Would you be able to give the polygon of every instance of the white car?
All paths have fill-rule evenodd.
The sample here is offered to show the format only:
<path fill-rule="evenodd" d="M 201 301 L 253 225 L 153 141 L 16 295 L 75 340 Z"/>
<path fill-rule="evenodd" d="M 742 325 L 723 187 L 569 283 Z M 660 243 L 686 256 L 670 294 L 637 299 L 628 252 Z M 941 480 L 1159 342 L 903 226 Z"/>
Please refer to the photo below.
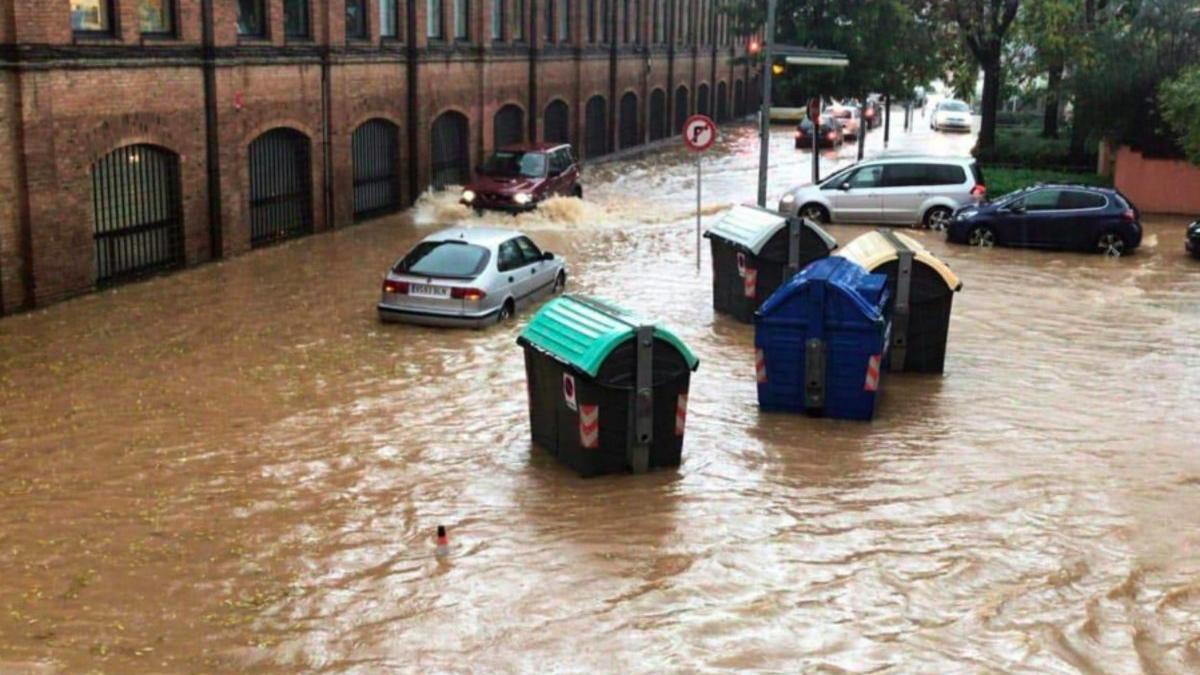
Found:
<path fill-rule="evenodd" d="M 381 321 L 448 327 L 479 327 L 511 319 L 517 310 L 564 289 L 566 276 L 564 260 L 540 249 L 527 236 L 515 231 L 497 228 L 451 228 L 428 236 L 391 266 L 385 275 L 377 310 Z"/>
<path fill-rule="evenodd" d="M 969 105 L 964 102 L 956 100 L 945 100 L 936 104 L 930 120 L 930 128 L 936 131 L 958 131 L 971 132 L 972 113 Z"/>
<path fill-rule="evenodd" d="M 855 164 L 835 173 L 819 184 L 799 186 L 784 194 L 779 203 L 779 211 L 786 215 L 798 215 L 820 223 L 891 224 L 900 225 L 922 224 L 931 229 L 943 230 L 948 226 L 955 209 L 982 201 L 986 191 L 980 169 L 973 158 L 909 156 L 892 156 Z"/>
<path fill-rule="evenodd" d="M 838 121 L 841 125 L 844 137 L 849 138 L 857 138 L 859 134 L 861 126 L 861 120 L 860 109 L 855 106 L 833 106 L 826 109 L 824 114 Z"/>

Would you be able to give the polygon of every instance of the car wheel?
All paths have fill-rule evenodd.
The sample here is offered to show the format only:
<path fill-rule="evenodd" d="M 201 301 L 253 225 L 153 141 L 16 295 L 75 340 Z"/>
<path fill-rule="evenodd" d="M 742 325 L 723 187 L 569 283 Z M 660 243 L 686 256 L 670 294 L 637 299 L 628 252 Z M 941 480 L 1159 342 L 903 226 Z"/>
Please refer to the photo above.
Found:
<path fill-rule="evenodd" d="M 1123 237 L 1119 234 L 1115 232 L 1108 232 L 1103 234 L 1098 238 L 1096 246 L 1101 253 L 1110 257 L 1119 257 L 1123 255 L 1126 249 L 1126 244 Z"/>
<path fill-rule="evenodd" d="M 968 234 L 967 241 L 968 245 L 984 248 L 992 248 L 995 244 L 995 234 L 990 226 L 979 225 L 972 228 Z"/>
<path fill-rule="evenodd" d="M 824 207 L 819 204 L 807 204 L 800 209 L 799 213 L 802 217 L 821 224 L 828 224 L 830 220 L 829 212 Z"/>
<path fill-rule="evenodd" d="M 933 207 L 926 212 L 924 219 L 924 224 L 928 229 L 936 231 L 945 231 L 951 221 L 952 213 L 950 209 L 946 207 Z"/>
<path fill-rule="evenodd" d="M 505 323 L 512 320 L 515 313 L 515 308 L 513 300 L 509 299 L 505 301 L 498 314 L 497 323 Z"/>
<path fill-rule="evenodd" d="M 559 295 L 565 290 L 566 280 L 566 274 L 564 271 L 560 271 L 556 277 L 555 280 L 552 291 L 554 295 Z"/>
<path fill-rule="evenodd" d="M 583 190 L 581 186 L 577 185 L 572 189 L 572 196 L 579 199 L 583 199 Z"/>

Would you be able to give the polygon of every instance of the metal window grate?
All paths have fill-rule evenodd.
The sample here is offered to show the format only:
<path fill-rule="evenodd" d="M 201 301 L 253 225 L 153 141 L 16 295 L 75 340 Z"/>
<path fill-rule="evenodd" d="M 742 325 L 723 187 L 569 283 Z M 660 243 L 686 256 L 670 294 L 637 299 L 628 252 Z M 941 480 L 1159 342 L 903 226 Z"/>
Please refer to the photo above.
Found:
<path fill-rule="evenodd" d="M 376 119 L 365 122 L 353 133 L 352 141 L 354 200 L 354 217 L 360 219 L 394 211 L 400 207 L 399 173 L 399 128 L 387 120 Z"/>
<path fill-rule="evenodd" d="M 622 97 L 620 105 L 620 122 L 619 141 L 622 149 L 637 145 L 641 142 L 639 128 L 637 96 L 630 91 Z"/>
<path fill-rule="evenodd" d="M 588 100 L 585 110 L 586 123 L 585 142 L 585 154 L 588 159 L 604 155 L 608 152 L 607 104 L 603 96 L 595 96 Z"/>
<path fill-rule="evenodd" d="M 470 163 L 468 121 L 463 114 L 455 112 L 445 112 L 435 120 L 432 129 L 432 185 L 434 189 L 441 190 L 454 185 L 466 185 L 470 179 Z"/>
<path fill-rule="evenodd" d="M 569 110 L 567 104 L 559 99 L 550 103 L 545 110 L 544 138 L 546 142 L 557 143 L 564 143 L 569 142 Z"/>
<path fill-rule="evenodd" d="M 509 104 L 502 107 L 494 116 L 494 149 L 501 149 L 524 141 L 524 111 L 516 105 Z"/>
<path fill-rule="evenodd" d="M 258 246 L 311 233 L 312 229 L 312 183 L 309 139 L 296 130 L 279 128 L 266 132 L 251 143 L 249 148 L 250 186 L 251 246 Z"/>
<path fill-rule="evenodd" d="M 92 170 L 95 219 L 95 266 L 97 283 L 108 283 L 184 264 L 184 242 L 181 210 L 178 155 L 147 144 L 118 148 L 95 163 Z"/>
<path fill-rule="evenodd" d="M 666 137 L 666 93 L 661 89 L 656 89 L 651 93 L 649 116 L 649 136 L 651 141 L 656 141 Z"/>

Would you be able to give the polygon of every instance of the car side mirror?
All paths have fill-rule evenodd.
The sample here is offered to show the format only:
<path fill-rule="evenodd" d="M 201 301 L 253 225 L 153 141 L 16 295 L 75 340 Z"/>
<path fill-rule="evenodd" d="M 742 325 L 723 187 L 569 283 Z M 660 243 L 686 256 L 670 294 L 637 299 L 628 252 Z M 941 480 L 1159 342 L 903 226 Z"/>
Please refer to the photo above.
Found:
<path fill-rule="evenodd" d="M 849 182 L 845 182 L 840 185 L 838 189 L 842 191 L 848 191 L 851 189 L 851 185 Z"/>
<path fill-rule="evenodd" d="M 542 253 L 542 260 L 547 261 L 551 261 L 555 259 L 555 255 L 552 252 L 546 251 Z"/>

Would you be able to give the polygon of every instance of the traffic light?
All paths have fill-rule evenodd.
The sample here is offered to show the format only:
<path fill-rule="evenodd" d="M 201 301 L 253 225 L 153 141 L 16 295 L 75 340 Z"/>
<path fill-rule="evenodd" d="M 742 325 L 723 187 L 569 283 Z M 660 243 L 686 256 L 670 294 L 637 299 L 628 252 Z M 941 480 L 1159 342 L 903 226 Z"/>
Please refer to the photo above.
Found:
<path fill-rule="evenodd" d="M 772 66 L 772 74 L 776 76 L 780 76 L 784 73 L 786 69 L 783 63 L 776 62 Z"/>
<path fill-rule="evenodd" d="M 757 55 L 760 49 L 760 45 L 757 39 L 752 39 L 748 45 L 748 53 L 752 55 Z"/>

